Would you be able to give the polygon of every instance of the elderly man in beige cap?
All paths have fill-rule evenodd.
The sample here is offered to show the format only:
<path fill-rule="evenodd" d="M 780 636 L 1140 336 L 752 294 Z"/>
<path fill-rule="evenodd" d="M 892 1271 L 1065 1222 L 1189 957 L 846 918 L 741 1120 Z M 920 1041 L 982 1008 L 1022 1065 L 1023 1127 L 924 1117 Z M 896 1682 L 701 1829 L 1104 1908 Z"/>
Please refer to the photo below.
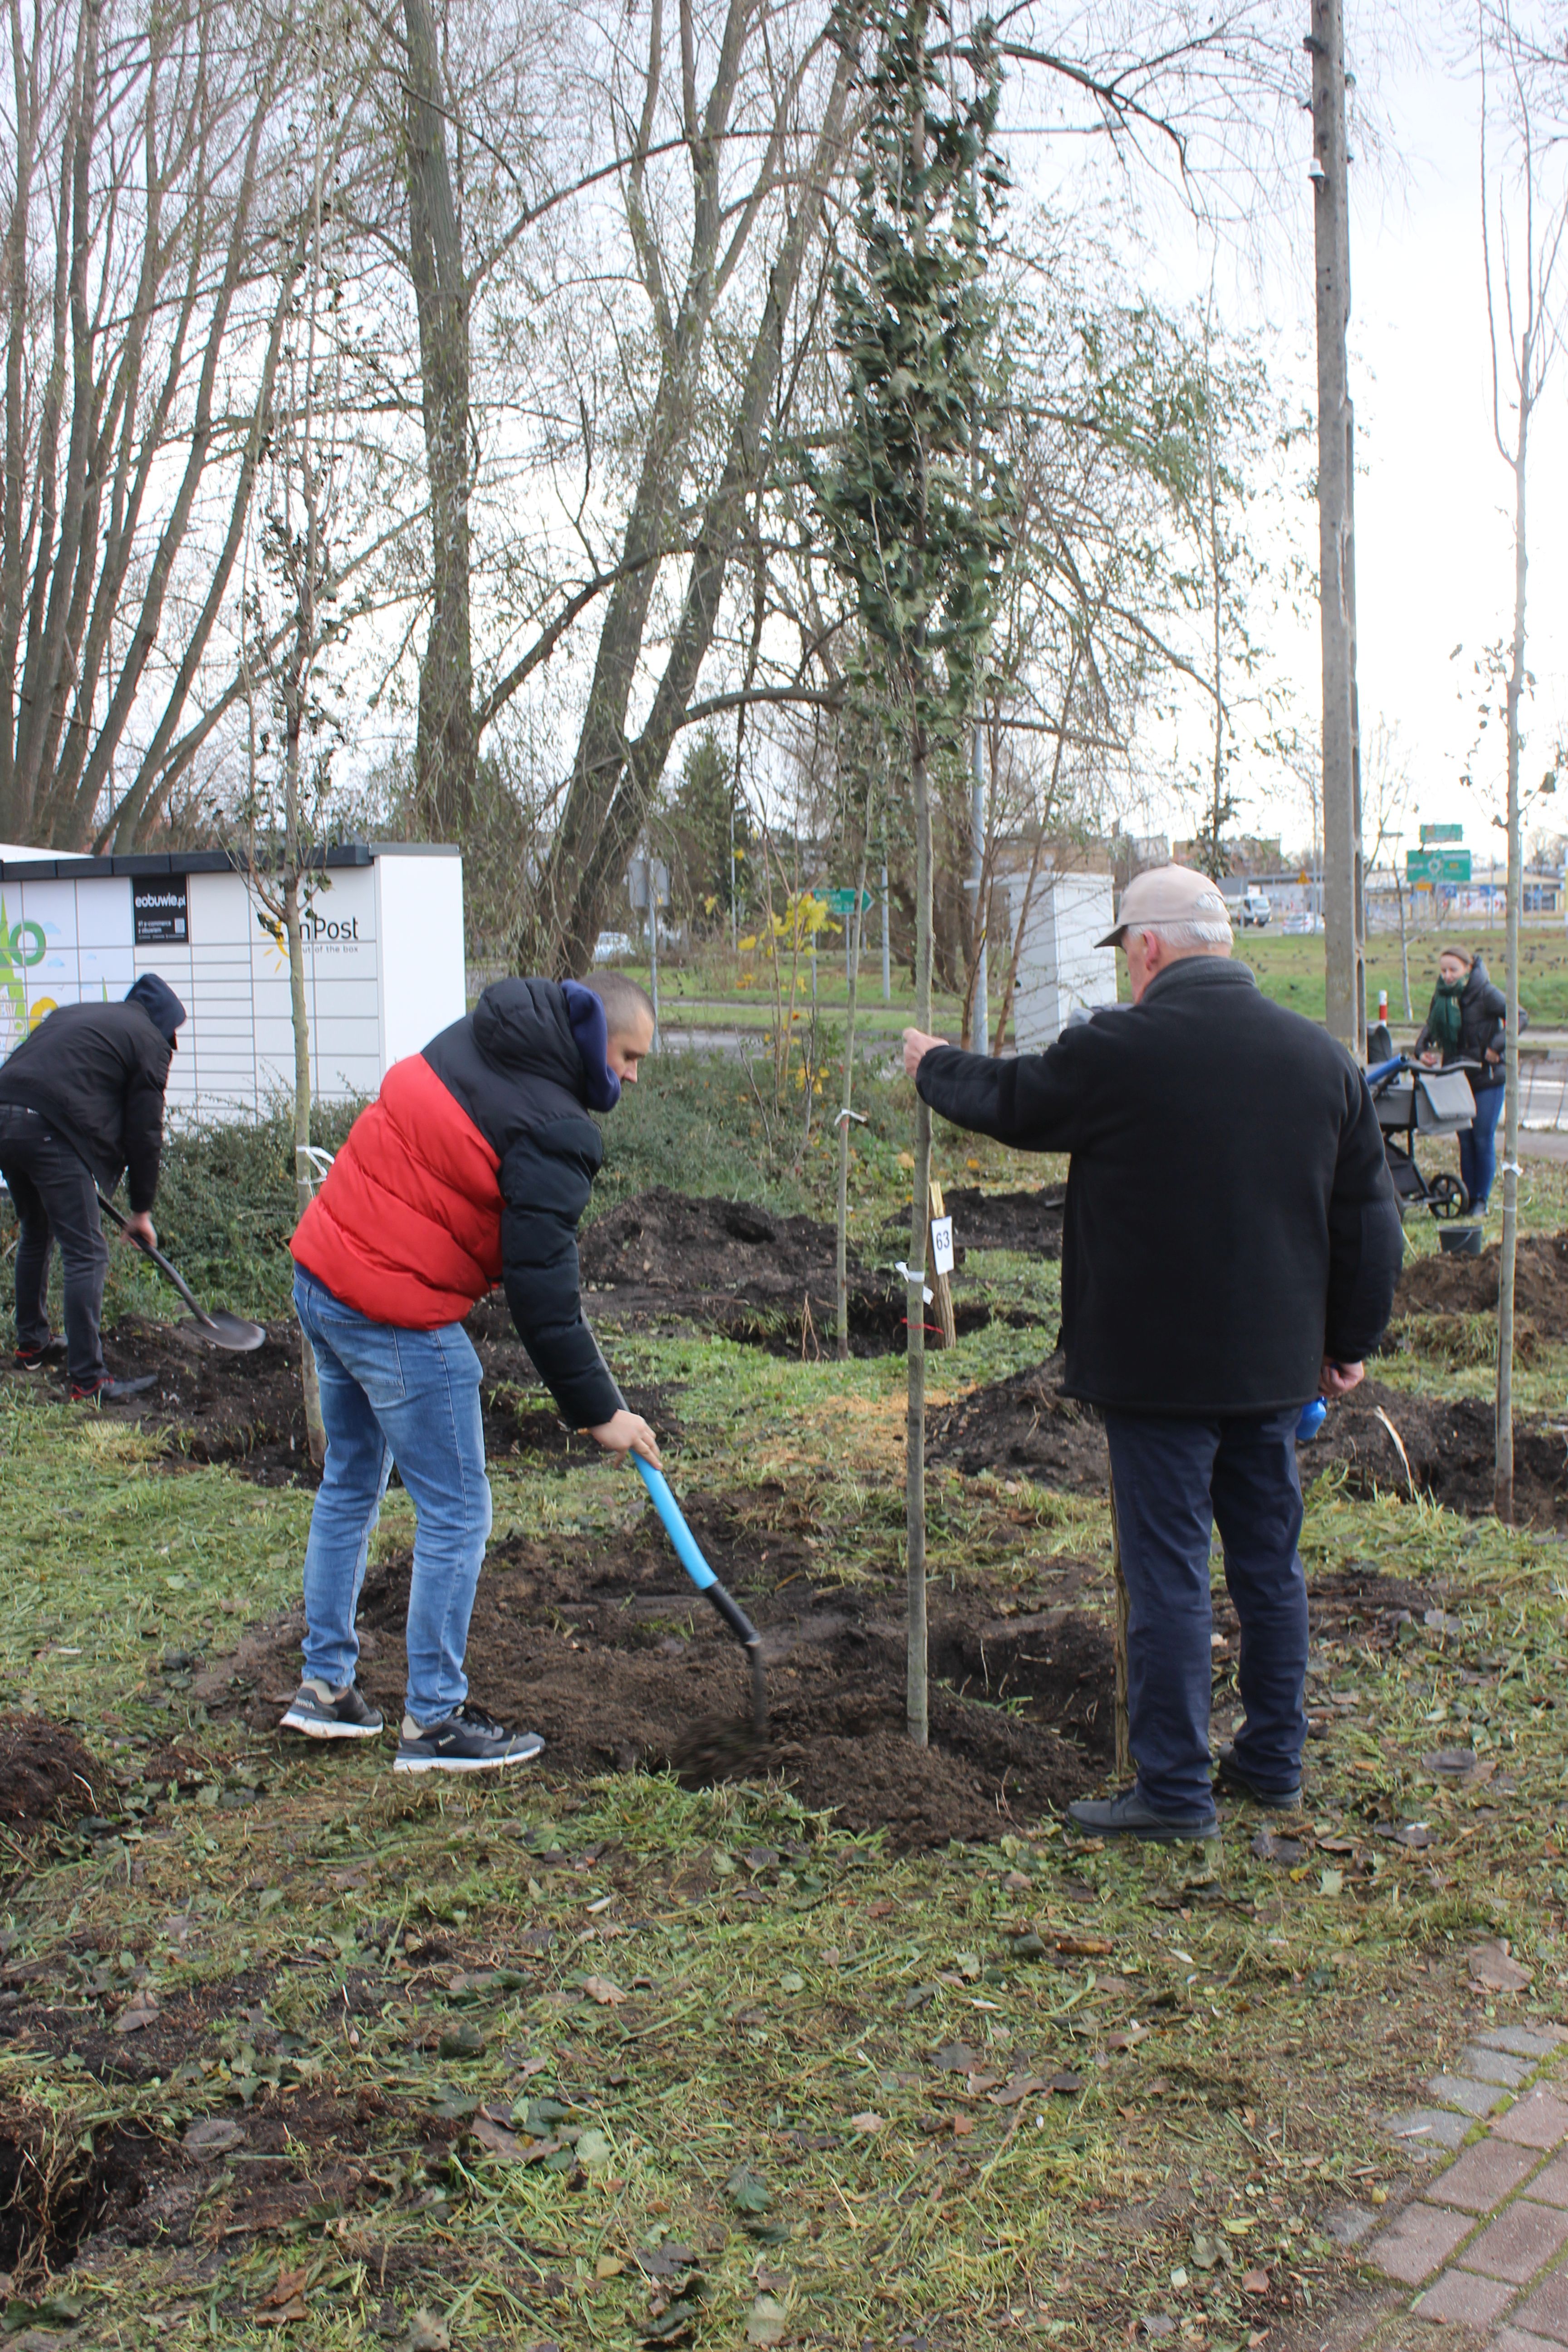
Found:
<path fill-rule="evenodd" d="M 1206 876 L 1172 864 L 1134 878 L 1105 941 L 1126 954 L 1131 1000 L 1069 1027 L 1047 1053 L 994 1060 L 906 1030 L 904 1064 L 933 1111 L 1016 1148 L 1071 1154 L 1062 1259 L 1063 1388 L 1100 1410 L 1108 1435 L 1121 1557 L 1129 1595 L 1128 1705 L 1137 1785 L 1108 1800 L 1074 1803 L 1070 1814 L 1088 1832 L 1165 1841 L 1218 1835 L 1210 1749 L 1212 1529 L 1217 1522 L 1241 1634 L 1238 1676 L 1245 1724 L 1218 1760 L 1219 1786 L 1274 1809 L 1300 1803 L 1308 1632 L 1306 1589 L 1297 1546 L 1303 1512 L 1293 1439 L 1304 1402 L 1353 1388 L 1388 1319 L 1402 1255 L 1401 1228 L 1374 1108 L 1359 1068 L 1322 1028 L 1263 997 L 1248 967 L 1235 961 L 1226 903 Z"/>

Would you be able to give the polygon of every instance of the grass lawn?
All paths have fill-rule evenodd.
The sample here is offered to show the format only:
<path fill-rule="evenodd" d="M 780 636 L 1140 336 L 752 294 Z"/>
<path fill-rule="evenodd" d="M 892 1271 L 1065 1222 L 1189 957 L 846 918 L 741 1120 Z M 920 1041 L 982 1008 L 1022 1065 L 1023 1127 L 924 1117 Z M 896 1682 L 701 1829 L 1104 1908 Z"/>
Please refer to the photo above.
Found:
<path fill-rule="evenodd" d="M 1507 1935 L 1533 1984 L 1488 2014 L 1561 2017 L 1567 1970 L 1559 1675 L 1567 1586 L 1557 1544 L 1419 1504 L 1313 1489 L 1303 1550 L 1314 1580 L 1374 1570 L 1421 1596 L 1394 1639 L 1328 1626 L 1313 1651 L 1310 1815 L 1283 1860 L 1264 1858 L 1245 1813 L 1219 1853 L 1102 1850 L 1051 1820 L 999 1818 L 990 1844 L 907 1855 L 808 1813 L 778 1784 L 692 1791 L 637 1772 L 440 1788 L 391 1777 L 389 1747 L 324 1753 L 243 1728 L 229 1702 L 242 1630 L 296 1601 L 310 1497 L 214 1468 L 169 1471 L 135 1433 L 47 1406 L 5 1384 L 0 1709 L 68 1722 L 102 1775 L 94 1818 L 35 1843 L 6 1841 L 0 1929 L 0 2158 L 11 2158 L 11 2326 L 46 2342 L 184 2347 L 290 2340 L 319 2352 L 370 2347 L 605 2346 L 1109 2347 L 1140 2320 L 1210 2352 L 1316 2344 L 1364 2304 L 1366 2286 L 1330 2226 L 1346 2202 L 1373 2210 L 1407 2193 L 1413 2163 L 1378 2118 L 1413 2104 L 1479 2013 L 1461 1956 L 1479 1933 Z M 684 1435 L 670 1471 L 686 1491 L 783 1490 L 816 1549 L 818 1580 L 899 1579 L 900 1360 L 803 1364 L 685 1329 L 605 1334 L 621 1374 L 675 1391 Z M 611 1197 L 660 1176 L 809 1205 L 825 1198 L 832 1154 L 794 1105 L 751 1105 L 732 1067 L 669 1064 L 612 1125 Z M 1107 1609 L 1110 1526 L 1104 1501 L 939 1471 L 931 1475 L 931 1574 L 944 1581 L 1005 1575 L 1021 1597 L 1067 1558 L 1087 1567 L 1080 1607 Z M 278 1310 L 284 1160 L 253 1139 L 244 1170 L 176 1153 L 169 1234 L 245 1307 Z M 497 1527 L 575 1556 L 641 1506 L 633 1480 L 596 1465 L 527 1471 L 494 1465 Z M 1055 1269 L 998 1255 L 981 1270 L 1033 1323 L 994 1322 L 931 1367 L 939 1397 L 1037 1360 L 1054 1321 Z M 868 1088 L 857 1213 L 868 1227 L 901 1200 L 902 1087 Z M 942 1176 L 1007 1183 L 1054 1171 L 944 1134 Z M 1490 1768 L 1470 1789 L 1435 1780 L 1423 1758 L 1463 1741 Z M 1531 1169 L 1526 1219 L 1563 1223 L 1562 1171 Z M 411 1517 L 395 1489 L 375 1546 L 405 1547 Z M 1530 1370 L 1542 1400 L 1562 1398 L 1568 1349 Z M 1452 1369 L 1401 1358 L 1400 1378 L 1440 1389 Z M 117 1269 L 120 1305 L 152 1298 Z"/>
<path fill-rule="evenodd" d="M 1323 937 L 1252 931 L 1237 935 L 1235 952 L 1251 965 L 1267 994 L 1317 1021 L 1324 1017 Z M 1521 932 L 1521 1003 L 1538 1026 L 1568 1026 L 1568 929 L 1560 922 L 1531 922 Z M 1422 1023 L 1436 981 L 1437 960 L 1444 944 L 1458 944 L 1481 954 L 1499 986 L 1502 982 L 1504 942 L 1501 928 L 1458 927 L 1411 932 L 1409 942 L 1411 1003 L 1414 1021 Z M 1399 936 L 1379 931 L 1369 940 L 1367 981 L 1370 1013 L 1374 1019 L 1379 992 L 1387 990 L 1392 1022 L 1396 1028 L 1405 1021 Z"/>

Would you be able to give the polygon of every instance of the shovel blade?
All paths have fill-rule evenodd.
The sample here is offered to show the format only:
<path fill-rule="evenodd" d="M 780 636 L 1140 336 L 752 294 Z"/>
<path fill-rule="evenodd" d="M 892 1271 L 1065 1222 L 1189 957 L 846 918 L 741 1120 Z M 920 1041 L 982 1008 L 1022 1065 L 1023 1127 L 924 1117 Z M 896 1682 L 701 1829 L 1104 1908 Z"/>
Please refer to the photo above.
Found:
<path fill-rule="evenodd" d="M 184 1327 L 195 1334 L 207 1344 L 233 1352 L 250 1352 L 261 1347 L 267 1338 L 266 1328 L 219 1307 L 198 1318 L 186 1318 Z"/>

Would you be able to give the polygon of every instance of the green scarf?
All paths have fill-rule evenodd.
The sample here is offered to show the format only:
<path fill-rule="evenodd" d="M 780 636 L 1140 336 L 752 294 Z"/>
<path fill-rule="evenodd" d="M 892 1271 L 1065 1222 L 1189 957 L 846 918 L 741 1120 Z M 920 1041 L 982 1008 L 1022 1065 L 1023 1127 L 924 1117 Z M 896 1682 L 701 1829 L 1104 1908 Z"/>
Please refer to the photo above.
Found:
<path fill-rule="evenodd" d="M 1439 982 L 1432 1001 L 1427 1022 L 1428 1032 L 1433 1041 L 1441 1050 L 1445 1059 L 1458 1055 L 1460 1045 L 1462 1022 L 1460 1001 L 1466 982 L 1461 981 L 1454 983 Z"/>

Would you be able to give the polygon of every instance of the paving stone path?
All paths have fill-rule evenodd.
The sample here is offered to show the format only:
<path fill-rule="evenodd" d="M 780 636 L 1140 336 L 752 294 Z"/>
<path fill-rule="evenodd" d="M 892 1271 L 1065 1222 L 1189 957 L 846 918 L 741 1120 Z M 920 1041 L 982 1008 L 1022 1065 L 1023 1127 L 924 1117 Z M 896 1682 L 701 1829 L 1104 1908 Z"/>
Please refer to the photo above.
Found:
<path fill-rule="evenodd" d="M 1390 2134 L 1415 2153 L 1441 2149 L 1457 2155 L 1365 2247 L 1365 2259 L 1388 2278 L 1417 2291 L 1408 2305 L 1410 2318 L 1466 2332 L 1493 2352 L 1562 2352 L 1568 2345 L 1568 2032 L 1553 2025 L 1478 2030 L 1448 2071 L 1426 2085 L 1432 2104 L 1391 2120 Z"/>

